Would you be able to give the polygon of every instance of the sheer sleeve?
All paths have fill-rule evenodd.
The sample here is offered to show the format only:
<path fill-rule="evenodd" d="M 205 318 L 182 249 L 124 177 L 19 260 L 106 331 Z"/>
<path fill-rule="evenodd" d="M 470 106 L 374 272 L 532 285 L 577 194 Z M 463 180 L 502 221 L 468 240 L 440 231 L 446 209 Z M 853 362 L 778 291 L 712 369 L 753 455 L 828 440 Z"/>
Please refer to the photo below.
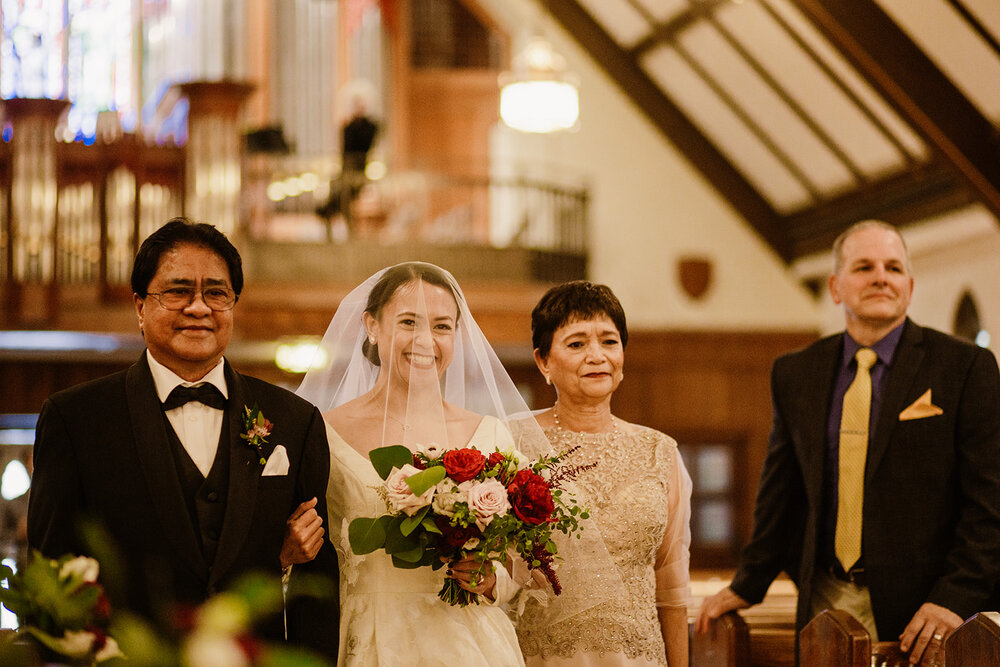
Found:
<path fill-rule="evenodd" d="M 691 534 L 690 528 L 692 481 L 684 465 L 676 444 L 671 442 L 670 455 L 673 460 L 669 469 L 668 490 L 668 525 L 654 562 L 656 581 L 656 607 L 682 607 L 689 605 L 690 595 L 690 575 L 689 571 Z"/>

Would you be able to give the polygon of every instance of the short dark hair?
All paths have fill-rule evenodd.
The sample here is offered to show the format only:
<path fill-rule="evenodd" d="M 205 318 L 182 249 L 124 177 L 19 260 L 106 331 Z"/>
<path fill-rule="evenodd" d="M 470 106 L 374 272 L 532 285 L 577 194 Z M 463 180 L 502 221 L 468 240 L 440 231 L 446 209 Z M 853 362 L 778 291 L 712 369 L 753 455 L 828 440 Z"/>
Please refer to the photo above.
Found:
<path fill-rule="evenodd" d="M 407 262 L 390 267 L 380 278 L 370 291 L 364 312 L 377 319 L 385 305 L 391 300 L 400 287 L 413 281 L 420 280 L 443 288 L 452 294 L 458 308 L 458 317 L 461 313 L 460 296 L 455 290 L 453 282 L 445 272 L 438 267 L 424 262 Z M 365 357 L 375 365 L 380 365 L 376 343 L 372 345 L 366 337 L 361 347 Z"/>
<path fill-rule="evenodd" d="M 148 293 L 148 287 L 158 269 L 163 254 L 180 245 L 187 244 L 202 247 L 214 252 L 224 260 L 228 268 L 232 287 L 238 298 L 241 293 L 244 281 L 241 258 L 238 251 L 222 232 L 212 225 L 205 223 L 197 223 L 185 217 L 174 217 L 154 232 L 143 241 L 134 259 L 131 277 L 131 287 L 133 292 L 144 299 Z"/>
<path fill-rule="evenodd" d="M 551 288 L 542 297 L 534 308 L 531 315 L 532 343 L 543 359 L 548 357 L 556 330 L 568 323 L 574 321 L 587 320 L 602 316 L 610 318 L 617 328 L 623 347 L 627 344 L 628 336 L 625 313 L 618 299 L 610 288 L 605 285 L 583 280 L 577 280 L 564 283 Z"/>

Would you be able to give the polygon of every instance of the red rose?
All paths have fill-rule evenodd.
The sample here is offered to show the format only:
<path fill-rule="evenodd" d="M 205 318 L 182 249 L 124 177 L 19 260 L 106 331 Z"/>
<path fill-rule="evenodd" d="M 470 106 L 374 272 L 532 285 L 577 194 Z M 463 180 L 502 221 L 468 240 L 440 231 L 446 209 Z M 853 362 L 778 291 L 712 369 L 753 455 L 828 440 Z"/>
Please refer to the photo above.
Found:
<path fill-rule="evenodd" d="M 492 469 L 500 465 L 500 468 L 497 479 L 506 485 L 509 481 L 508 461 L 506 455 L 499 451 L 490 454 L 486 466 L 488 469 Z"/>
<path fill-rule="evenodd" d="M 442 533 L 445 543 L 452 548 L 457 548 L 462 546 L 471 538 L 482 538 L 482 533 L 474 524 L 467 527 L 452 525 L 447 517 L 439 516 L 435 516 L 435 523 Z"/>
<path fill-rule="evenodd" d="M 111 614 L 111 608 L 110 601 L 106 594 L 102 590 L 93 609 L 93 613 L 96 620 L 100 622 L 106 622 L 110 620 Z"/>
<path fill-rule="evenodd" d="M 549 483 L 539 475 L 527 469 L 523 469 L 517 472 L 514 478 L 508 486 L 508 497 L 515 513 L 521 520 L 527 523 L 538 525 L 547 522 L 555 509 Z"/>
<path fill-rule="evenodd" d="M 469 448 L 449 450 L 443 455 L 442 460 L 448 476 L 458 483 L 464 482 L 472 479 L 482 471 L 486 463 L 486 457 L 478 450 Z"/>

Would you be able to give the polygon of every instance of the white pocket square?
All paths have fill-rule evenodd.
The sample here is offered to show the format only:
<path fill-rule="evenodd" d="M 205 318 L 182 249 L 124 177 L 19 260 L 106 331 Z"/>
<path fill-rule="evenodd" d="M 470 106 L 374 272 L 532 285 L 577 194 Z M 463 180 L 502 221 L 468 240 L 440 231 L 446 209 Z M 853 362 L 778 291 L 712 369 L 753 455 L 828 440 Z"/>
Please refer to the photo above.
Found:
<path fill-rule="evenodd" d="M 266 463 L 262 472 L 262 476 L 282 476 L 288 474 L 289 466 L 289 461 L 285 447 L 282 445 L 277 445 L 272 452 Z"/>

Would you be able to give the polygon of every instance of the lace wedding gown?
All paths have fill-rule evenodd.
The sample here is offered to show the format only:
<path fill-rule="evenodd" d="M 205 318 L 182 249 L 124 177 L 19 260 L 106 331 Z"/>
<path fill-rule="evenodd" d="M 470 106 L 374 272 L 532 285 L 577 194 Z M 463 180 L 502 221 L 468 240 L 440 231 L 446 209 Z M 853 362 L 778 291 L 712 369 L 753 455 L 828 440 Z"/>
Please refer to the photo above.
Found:
<path fill-rule="evenodd" d="M 331 473 L 327 496 L 330 537 L 337 550 L 340 566 L 340 593 L 341 615 L 339 665 L 355 667 L 479 666 L 504 667 L 524 665 L 512 624 L 501 607 L 481 598 L 480 605 L 451 606 L 437 598 L 445 575 L 445 569 L 398 569 L 393 566 L 390 557 L 380 550 L 363 556 L 353 555 L 348 540 L 348 525 L 355 517 L 384 515 L 387 507 L 376 491 L 382 481 L 367 458 L 354 449 L 327 423 L 327 434 L 331 451 Z M 513 448 L 513 440 L 506 428 L 494 417 L 484 417 L 467 446 L 474 447 L 488 455 L 498 447 L 506 452 Z"/>
<path fill-rule="evenodd" d="M 529 601 L 516 629 L 528 666 L 606 667 L 617 666 L 641 667 L 667 665 L 657 608 L 686 606 L 689 596 L 690 495 L 692 483 L 677 452 L 676 442 L 661 432 L 645 427 L 634 427 L 630 432 L 617 434 L 581 434 L 551 427 L 544 431 L 557 452 L 581 445 L 567 460 L 579 464 L 598 463 L 576 478 L 600 527 L 606 546 L 625 585 L 625 593 L 551 625 L 546 619 L 547 609 Z M 561 581 L 564 590 L 596 584 L 566 577 Z"/>

